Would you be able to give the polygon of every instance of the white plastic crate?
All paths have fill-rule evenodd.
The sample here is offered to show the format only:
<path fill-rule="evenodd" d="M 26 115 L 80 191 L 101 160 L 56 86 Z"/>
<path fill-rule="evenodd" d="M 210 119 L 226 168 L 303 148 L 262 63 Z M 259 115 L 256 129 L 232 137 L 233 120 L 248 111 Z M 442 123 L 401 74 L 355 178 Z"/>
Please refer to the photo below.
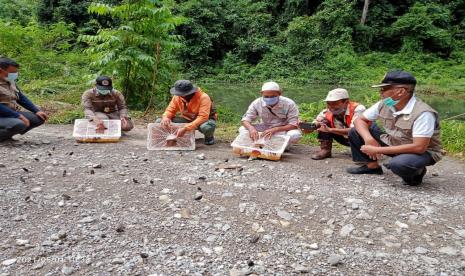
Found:
<path fill-rule="evenodd" d="M 106 129 L 101 133 L 96 133 L 96 124 L 88 119 L 76 119 L 74 125 L 73 137 L 80 142 L 87 142 L 92 143 L 99 142 L 103 143 L 108 142 L 118 142 L 121 136 L 121 120 L 102 120 Z"/>
<path fill-rule="evenodd" d="M 195 131 L 187 131 L 183 137 L 176 138 L 177 130 L 187 124 L 182 123 L 171 123 L 169 127 L 167 128 L 162 127 L 160 123 L 152 123 L 148 125 L 148 129 L 147 146 L 148 150 L 195 150 Z"/>
<path fill-rule="evenodd" d="M 290 137 L 287 135 L 274 135 L 269 139 L 262 137 L 262 133 L 259 133 L 259 139 L 255 142 L 250 138 L 248 133 L 243 133 L 238 135 L 231 145 L 233 147 L 233 151 L 236 155 L 245 156 L 250 156 L 264 159 L 273 160 L 280 160 L 281 156 L 286 148 L 289 142 Z"/>

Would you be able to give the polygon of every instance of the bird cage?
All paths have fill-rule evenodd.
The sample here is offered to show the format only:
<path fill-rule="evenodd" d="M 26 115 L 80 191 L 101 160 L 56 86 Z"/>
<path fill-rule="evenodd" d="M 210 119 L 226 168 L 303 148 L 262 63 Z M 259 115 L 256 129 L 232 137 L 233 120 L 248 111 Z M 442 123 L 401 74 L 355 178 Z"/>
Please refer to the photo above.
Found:
<path fill-rule="evenodd" d="M 259 139 L 256 141 L 254 141 L 250 138 L 248 133 L 240 133 L 232 143 L 231 145 L 233 148 L 233 153 L 240 156 L 247 156 L 271 160 L 280 160 L 281 156 L 286 148 L 289 142 L 290 137 L 287 135 L 273 135 L 270 137 L 263 137 L 263 133 L 259 133 Z"/>
<path fill-rule="evenodd" d="M 87 119 L 76 119 L 74 125 L 73 136 L 78 142 L 91 143 L 105 143 L 118 142 L 121 136 L 121 120 L 102 120 L 105 127 L 105 129 L 101 131 L 97 130 L 97 126 L 94 122 Z"/>
<path fill-rule="evenodd" d="M 164 127 L 159 123 L 152 123 L 148 125 L 148 131 L 147 146 L 148 150 L 195 150 L 195 131 L 187 131 L 183 137 L 177 137 L 176 134 L 178 129 L 186 125 L 187 124 L 181 123 L 171 123 L 168 127 Z"/>

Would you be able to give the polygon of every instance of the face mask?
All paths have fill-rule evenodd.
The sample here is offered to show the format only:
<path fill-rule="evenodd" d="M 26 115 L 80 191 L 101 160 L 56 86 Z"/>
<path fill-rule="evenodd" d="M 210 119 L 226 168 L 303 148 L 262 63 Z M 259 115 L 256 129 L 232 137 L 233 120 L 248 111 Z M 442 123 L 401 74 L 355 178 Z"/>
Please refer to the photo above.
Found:
<path fill-rule="evenodd" d="M 330 112 L 334 114 L 335 115 L 340 115 L 346 111 L 346 108 L 341 108 L 337 109 L 330 109 Z"/>
<path fill-rule="evenodd" d="M 111 91 L 112 90 L 108 90 L 104 89 L 106 90 L 97 89 L 97 92 L 101 95 L 108 95 Z"/>
<path fill-rule="evenodd" d="M 388 107 L 392 107 L 391 108 L 398 104 L 399 102 L 399 100 L 394 100 L 390 97 L 383 99 L 383 103 Z"/>
<path fill-rule="evenodd" d="M 279 96 L 277 96 L 275 97 L 267 98 L 263 97 L 264 102 L 269 106 L 272 106 L 278 103 L 279 99 Z"/>
<path fill-rule="evenodd" d="M 7 77 L 4 79 L 10 82 L 13 82 L 17 80 L 19 74 L 17 72 L 15 73 L 8 73 Z"/>

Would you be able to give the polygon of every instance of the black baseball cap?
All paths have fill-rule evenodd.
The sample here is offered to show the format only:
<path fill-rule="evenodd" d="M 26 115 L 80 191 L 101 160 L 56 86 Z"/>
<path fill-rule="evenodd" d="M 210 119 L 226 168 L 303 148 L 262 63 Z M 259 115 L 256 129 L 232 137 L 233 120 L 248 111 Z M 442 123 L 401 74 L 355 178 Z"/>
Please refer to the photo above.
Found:
<path fill-rule="evenodd" d="M 372 85 L 371 87 L 375 88 L 387 86 L 392 85 L 400 85 L 405 84 L 412 85 L 416 85 L 417 82 L 415 77 L 410 73 L 405 71 L 391 71 L 387 73 L 381 83 L 382 84 Z"/>
<path fill-rule="evenodd" d="M 111 90 L 113 89 L 112 84 L 112 80 L 110 77 L 106 76 L 98 76 L 96 80 L 96 85 L 97 89 L 104 90 Z"/>

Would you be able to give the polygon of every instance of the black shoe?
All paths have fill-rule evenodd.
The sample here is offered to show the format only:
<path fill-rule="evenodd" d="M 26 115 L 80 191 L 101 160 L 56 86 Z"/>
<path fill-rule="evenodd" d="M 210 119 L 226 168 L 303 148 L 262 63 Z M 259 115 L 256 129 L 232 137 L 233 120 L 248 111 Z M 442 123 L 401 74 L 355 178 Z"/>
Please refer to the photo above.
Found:
<path fill-rule="evenodd" d="M 347 171 L 348 173 L 353 174 L 373 174 L 382 175 L 383 173 L 383 171 L 381 167 L 375 168 L 368 168 L 367 165 L 362 165 L 364 166 L 358 167 L 348 168 Z"/>
<path fill-rule="evenodd" d="M 205 145 L 213 145 L 215 144 L 215 140 L 213 136 L 211 137 L 205 137 L 204 142 Z"/>
<path fill-rule="evenodd" d="M 426 167 L 425 167 L 422 172 L 418 175 L 414 176 L 413 179 L 406 181 L 408 180 L 403 179 L 405 185 L 413 186 L 417 186 L 421 184 L 425 175 L 427 171 Z"/>

